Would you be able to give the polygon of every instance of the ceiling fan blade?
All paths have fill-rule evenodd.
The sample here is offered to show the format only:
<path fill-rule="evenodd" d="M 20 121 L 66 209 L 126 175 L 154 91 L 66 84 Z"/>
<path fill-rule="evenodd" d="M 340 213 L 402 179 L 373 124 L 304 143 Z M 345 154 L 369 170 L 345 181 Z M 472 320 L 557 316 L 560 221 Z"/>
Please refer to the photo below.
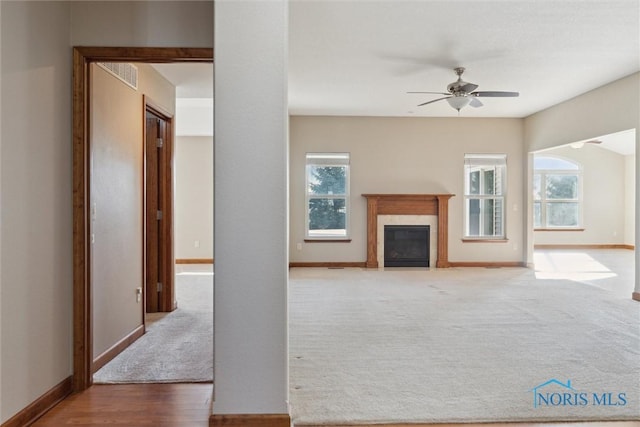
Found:
<path fill-rule="evenodd" d="M 406 92 L 409 94 L 434 94 L 447 95 L 451 95 L 450 93 L 438 92 L 425 92 L 415 91 Z"/>
<path fill-rule="evenodd" d="M 422 106 L 436 102 L 442 100 L 449 98 L 451 97 L 449 96 L 445 97 L 444 97 L 429 101 L 418 105 L 419 106 L 417 107 Z"/>
<path fill-rule="evenodd" d="M 459 90 L 466 92 L 464 93 L 469 93 L 473 91 L 478 88 L 478 85 L 471 83 L 466 83 L 466 84 L 460 87 Z"/>
<path fill-rule="evenodd" d="M 479 97 L 519 97 L 519 92 L 494 91 L 477 91 L 479 92 L 474 92 L 469 95 L 471 95 Z"/>
<path fill-rule="evenodd" d="M 472 97 L 469 103 L 470 106 L 476 108 L 480 107 L 484 105 L 481 101 L 474 97 Z"/>

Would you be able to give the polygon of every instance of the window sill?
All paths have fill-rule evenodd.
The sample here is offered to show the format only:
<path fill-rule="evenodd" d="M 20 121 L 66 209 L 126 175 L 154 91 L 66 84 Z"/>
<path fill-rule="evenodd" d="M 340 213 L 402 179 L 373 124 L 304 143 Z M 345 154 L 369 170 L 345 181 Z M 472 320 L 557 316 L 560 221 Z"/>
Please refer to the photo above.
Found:
<path fill-rule="evenodd" d="M 317 239 L 304 239 L 305 244 L 306 243 L 349 243 L 353 240 L 349 239 L 333 239 L 319 238 Z"/>
<path fill-rule="evenodd" d="M 563 231 L 561 232 L 570 231 L 574 231 L 581 232 L 586 230 L 583 228 L 534 228 L 534 232 L 539 232 L 537 231 L 546 232 Z"/>
<path fill-rule="evenodd" d="M 465 238 L 461 239 L 463 243 L 507 243 L 509 239 L 501 238 L 496 239 L 484 238 Z"/>

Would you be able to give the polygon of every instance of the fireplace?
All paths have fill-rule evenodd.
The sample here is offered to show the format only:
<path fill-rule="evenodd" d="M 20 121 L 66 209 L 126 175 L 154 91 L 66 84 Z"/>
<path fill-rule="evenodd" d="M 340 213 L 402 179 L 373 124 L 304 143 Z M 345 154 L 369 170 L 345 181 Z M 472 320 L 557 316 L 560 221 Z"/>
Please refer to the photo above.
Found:
<path fill-rule="evenodd" d="M 448 201 L 454 194 L 362 194 L 367 200 L 367 259 L 365 264 L 367 268 L 377 268 L 383 260 L 382 253 L 378 262 L 378 234 L 378 218 L 389 215 L 394 216 L 410 215 L 427 216 L 435 216 L 436 222 L 434 230 L 437 230 L 437 235 L 433 237 L 436 248 L 432 254 L 436 268 L 446 268 L 450 266 L 448 259 Z M 382 228 L 379 235 L 384 234 Z"/>
<path fill-rule="evenodd" d="M 429 267 L 430 226 L 426 225 L 384 225 L 384 267 Z"/>

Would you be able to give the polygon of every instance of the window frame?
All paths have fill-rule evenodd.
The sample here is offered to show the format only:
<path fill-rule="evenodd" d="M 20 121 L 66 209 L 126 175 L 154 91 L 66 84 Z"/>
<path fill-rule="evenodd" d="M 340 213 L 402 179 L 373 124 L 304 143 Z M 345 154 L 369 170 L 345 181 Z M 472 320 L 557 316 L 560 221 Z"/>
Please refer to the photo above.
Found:
<path fill-rule="evenodd" d="M 501 153 L 493 154 L 464 154 L 464 160 L 463 219 L 463 241 L 503 241 L 507 240 L 506 226 L 507 222 L 506 214 L 507 192 L 507 154 Z M 480 209 L 480 218 L 478 222 L 480 229 L 478 235 L 470 235 L 470 229 L 471 227 L 470 204 L 471 199 L 478 199 L 482 205 L 484 200 L 499 200 L 502 205 L 499 234 L 488 234 L 482 228 L 485 223 L 486 210 Z M 494 172 L 494 185 L 493 194 L 488 194 L 483 191 L 485 186 L 486 172 L 492 168 Z M 478 193 L 471 193 L 471 174 L 479 171 Z M 499 178 L 499 190 L 498 192 L 495 180 Z M 501 176 L 497 178 L 498 170 Z"/>
<path fill-rule="evenodd" d="M 349 152 L 307 152 L 305 155 L 305 214 L 304 218 L 305 224 L 305 241 L 310 242 L 350 241 L 350 179 L 351 172 L 350 167 L 351 156 Z M 344 200 L 345 212 L 345 234 L 334 234 L 318 235 L 310 234 L 310 213 L 309 204 L 311 199 Z M 321 195 L 315 194 L 311 194 L 310 189 L 309 171 L 312 166 L 333 167 L 345 167 L 345 193 L 336 195 L 332 194 Z"/>
<path fill-rule="evenodd" d="M 583 168 L 581 163 L 575 160 L 553 155 L 541 155 L 534 158 L 533 176 L 532 183 L 536 182 L 536 177 L 540 175 L 540 199 L 537 199 L 532 187 L 532 210 L 534 229 L 536 231 L 550 231 L 573 230 L 579 231 L 584 229 L 583 216 L 583 207 L 584 203 L 583 194 Z M 550 175 L 576 176 L 577 180 L 576 199 L 547 199 L 546 188 L 546 177 Z M 576 220 L 578 224 L 571 226 L 564 225 L 558 226 L 548 225 L 547 206 L 553 203 L 576 203 L 578 212 Z M 547 158 L 560 160 L 576 166 L 576 169 L 536 169 L 535 164 L 536 158 Z M 537 203 L 540 203 L 540 225 L 536 226 L 536 221 L 535 208 Z"/>

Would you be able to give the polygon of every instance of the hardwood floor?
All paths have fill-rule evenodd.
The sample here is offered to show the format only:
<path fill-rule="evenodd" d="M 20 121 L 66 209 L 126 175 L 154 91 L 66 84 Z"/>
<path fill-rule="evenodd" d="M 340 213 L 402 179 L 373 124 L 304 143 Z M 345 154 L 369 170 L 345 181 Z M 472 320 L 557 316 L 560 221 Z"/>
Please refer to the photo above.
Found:
<path fill-rule="evenodd" d="M 32 425 L 38 427 L 56 427 L 68 425 L 79 426 L 101 425 L 187 427 L 207 426 L 211 408 L 212 384 L 136 384 L 114 385 L 94 385 L 84 392 L 70 396 Z"/>
<path fill-rule="evenodd" d="M 125 385 L 95 385 L 84 392 L 69 397 L 32 425 L 36 427 L 87 426 L 105 425 L 136 426 L 191 427 L 208 426 L 211 404 L 212 384 L 127 384 Z M 485 424 L 466 424 L 464 427 L 640 427 L 640 421 L 620 422 L 539 423 Z M 377 427 L 420 427 L 416 424 L 388 424 Z M 428 427 L 456 427 L 461 425 L 451 424 L 422 424 Z M 350 425 L 349 427 L 366 427 Z"/>
<path fill-rule="evenodd" d="M 296 427 L 636 427 L 640 426 L 640 421 L 619 421 L 617 422 L 576 422 L 554 423 L 487 423 L 465 424 L 387 424 L 365 425 L 334 425 L 330 426 L 324 425 L 301 425 Z"/>

